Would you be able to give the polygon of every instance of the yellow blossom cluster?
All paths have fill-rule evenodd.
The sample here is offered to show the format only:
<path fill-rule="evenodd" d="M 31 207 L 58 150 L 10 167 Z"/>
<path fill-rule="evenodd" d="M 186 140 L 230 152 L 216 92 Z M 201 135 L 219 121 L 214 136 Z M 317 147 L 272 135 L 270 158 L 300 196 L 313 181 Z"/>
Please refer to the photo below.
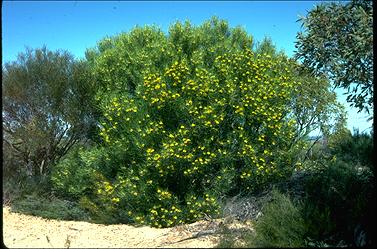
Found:
<path fill-rule="evenodd" d="M 177 205 L 173 204 L 167 207 L 164 207 L 160 205 L 155 205 L 151 208 L 149 209 L 148 216 L 149 224 L 155 227 L 161 228 L 162 227 L 169 227 L 175 225 L 184 223 L 184 221 L 182 218 L 182 211 Z"/>
<path fill-rule="evenodd" d="M 202 197 L 198 197 L 192 195 L 187 198 L 186 203 L 188 208 L 187 211 L 186 221 L 191 222 L 203 217 L 207 214 L 208 215 L 215 214 L 213 215 L 218 215 L 220 212 L 220 207 L 215 197 L 208 194 L 206 194 Z"/>

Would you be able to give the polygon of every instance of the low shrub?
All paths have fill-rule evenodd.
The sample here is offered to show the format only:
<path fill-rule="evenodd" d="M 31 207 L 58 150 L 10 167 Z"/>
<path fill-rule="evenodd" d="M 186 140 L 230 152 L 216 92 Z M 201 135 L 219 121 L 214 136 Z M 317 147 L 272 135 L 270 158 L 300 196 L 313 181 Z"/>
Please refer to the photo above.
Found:
<path fill-rule="evenodd" d="M 267 203 L 262 210 L 263 215 L 258 219 L 255 225 L 255 233 L 248 242 L 248 247 L 301 247 L 305 246 L 305 236 L 307 232 L 305 222 L 301 214 L 300 205 L 293 203 L 288 196 L 281 193 L 274 188 L 272 191 L 272 198 L 271 202 Z"/>
<path fill-rule="evenodd" d="M 373 162 L 373 133 L 370 134 L 358 132 L 360 131 L 355 129 L 352 135 L 350 131 L 346 130 L 341 132 L 340 132 L 331 138 L 329 142 L 330 149 L 332 154 L 336 156 L 337 158 L 352 164 L 360 164 L 369 167 L 375 174 L 375 166 Z"/>
<path fill-rule="evenodd" d="M 48 176 L 35 176 L 29 177 L 23 174 L 11 177 L 3 177 L 3 196 L 6 202 L 11 205 L 13 201 L 24 198 L 26 195 L 47 196 L 51 191 L 51 184 L 50 180 Z"/>
<path fill-rule="evenodd" d="M 265 199 L 262 209 L 262 215 L 254 221 L 251 229 L 236 238 L 236 233 L 226 227 L 222 229 L 223 235 L 217 247 L 223 248 L 227 247 L 232 248 L 240 246 L 248 248 L 257 247 L 262 247 L 266 248 L 273 247 L 302 247 L 306 245 L 306 239 L 307 227 L 301 213 L 301 204 L 292 202 L 288 194 L 284 194 L 274 187 L 267 195 L 271 197 Z"/>
<path fill-rule="evenodd" d="M 373 209 L 376 203 L 372 202 L 374 193 L 373 174 L 368 167 L 364 167 L 359 164 L 348 163 L 334 158 L 332 161 L 322 161 L 317 169 L 312 171 L 311 176 L 307 178 L 305 184 L 306 200 L 304 201 L 303 216 L 305 219 L 309 230 L 308 236 L 320 241 L 325 241 L 331 237 L 333 241 L 328 242 L 333 244 L 337 241 L 344 240 L 349 244 L 353 243 L 354 237 L 354 229 L 360 224 L 365 229 L 371 228 L 371 220 L 375 215 Z"/>
<path fill-rule="evenodd" d="M 50 219 L 87 221 L 90 220 L 88 213 L 82 209 L 74 202 L 59 199 L 55 197 L 43 197 L 39 195 L 35 194 L 30 194 L 32 195 L 27 195 L 14 201 L 11 206 L 11 210 L 15 212 L 20 212 L 26 214 L 28 214 Z"/>
<path fill-rule="evenodd" d="M 58 195 L 62 197 L 74 200 L 79 200 L 81 196 L 92 193 L 93 192 L 95 177 L 93 177 L 96 170 L 100 167 L 106 168 L 105 160 L 106 154 L 100 149 L 94 147 L 92 148 L 85 149 L 81 147 L 77 146 L 70 151 L 59 163 L 52 168 L 51 175 L 51 183 L 53 191 Z"/>

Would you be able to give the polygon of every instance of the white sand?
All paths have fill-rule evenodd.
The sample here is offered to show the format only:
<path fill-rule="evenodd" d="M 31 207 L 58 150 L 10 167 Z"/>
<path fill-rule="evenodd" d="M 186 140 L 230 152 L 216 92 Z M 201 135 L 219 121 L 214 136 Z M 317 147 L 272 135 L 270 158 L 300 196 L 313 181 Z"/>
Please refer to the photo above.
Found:
<path fill-rule="evenodd" d="M 182 240 L 191 237 L 200 231 L 209 230 L 216 228 L 221 220 L 209 221 L 200 221 L 192 224 L 160 229 L 148 227 L 149 226 L 135 227 L 123 224 L 115 225 L 108 225 L 96 224 L 79 221 L 65 221 L 41 218 L 39 217 L 10 212 L 10 207 L 3 207 L 3 236 L 5 245 L 9 248 L 85 248 L 130 248 L 134 247 L 143 248 L 159 247 L 196 248 L 208 248 L 215 247 L 219 240 L 220 234 L 212 234 L 186 240 Z"/>

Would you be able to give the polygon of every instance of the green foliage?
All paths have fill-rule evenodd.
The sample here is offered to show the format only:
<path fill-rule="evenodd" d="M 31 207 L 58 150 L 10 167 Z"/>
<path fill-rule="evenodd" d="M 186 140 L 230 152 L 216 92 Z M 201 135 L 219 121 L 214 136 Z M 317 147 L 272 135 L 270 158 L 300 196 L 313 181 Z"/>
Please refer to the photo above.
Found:
<path fill-rule="evenodd" d="M 348 243 L 352 243 L 353 233 L 355 226 L 360 223 L 364 226 L 369 226 L 370 220 L 373 216 L 371 209 L 374 204 L 369 202 L 373 197 L 374 189 L 372 172 L 367 168 L 354 164 L 335 159 L 331 161 L 324 161 L 321 168 L 313 171 L 314 173 L 305 181 L 305 189 L 307 196 L 303 214 L 308 225 L 310 233 L 307 236 L 320 240 L 324 240 L 331 236 L 346 239 Z"/>
<path fill-rule="evenodd" d="M 25 179 L 17 179 L 17 177 L 3 177 L 2 187 L 3 189 L 3 205 L 8 205 L 10 204 L 16 199 L 22 195 L 22 191 L 23 191 L 22 187 L 22 183 L 25 182 Z"/>
<path fill-rule="evenodd" d="M 89 220 L 89 214 L 82 209 L 74 202 L 57 198 L 52 194 L 51 189 L 52 184 L 48 176 L 42 176 L 26 177 L 21 174 L 14 177 L 3 178 L 3 193 L 5 200 L 5 204 L 10 206 L 12 211 L 27 214 L 39 216 L 45 218 L 68 220 Z"/>
<path fill-rule="evenodd" d="M 305 173 L 296 184 L 302 186 L 305 194 L 295 206 L 296 211 L 299 210 L 299 215 L 304 221 L 301 233 L 302 242 L 301 246 L 320 247 L 351 245 L 360 246 L 357 241 L 361 234 L 366 234 L 366 246 L 373 246 L 375 242 L 373 235 L 375 228 L 375 212 L 376 204 L 374 200 L 375 188 L 374 175 L 370 168 L 365 166 L 369 164 L 371 146 L 373 141 L 369 135 L 357 133 L 351 135 L 349 131 L 340 126 L 329 138 L 329 149 L 324 145 L 317 144 L 313 149 L 317 151 L 304 162 L 303 169 Z M 270 236 L 276 230 L 268 228 L 261 230 L 257 225 L 255 234 L 250 237 L 246 237 L 242 239 L 248 242 L 249 247 L 261 246 L 266 247 L 277 245 L 269 244 L 272 240 Z M 270 221 L 265 211 L 263 217 L 268 221 L 278 223 L 279 220 L 289 216 L 285 215 L 284 211 L 275 206 L 276 216 L 272 216 Z M 220 245 L 235 246 L 234 234 L 230 233 L 224 236 Z M 283 223 L 275 225 L 278 232 L 283 231 L 288 225 Z M 258 244 L 258 236 L 265 242 Z"/>
<path fill-rule="evenodd" d="M 99 120 L 100 130 L 98 134 L 101 142 L 95 147 L 74 152 L 68 156 L 55 167 L 52 179 L 55 190 L 77 200 L 81 196 L 80 205 L 91 213 L 96 219 L 111 222 L 130 222 L 161 227 L 196 221 L 206 215 L 218 216 L 222 196 L 259 190 L 271 183 L 289 177 L 293 171 L 299 149 L 300 131 L 295 121 L 299 120 L 307 126 L 316 125 L 312 120 L 303 120 L 291 114 L 292 107 L 298 108 L 303 104 L 307 105 L 306 113 L 312 113 L 314 117 L 333 110 L 329 107 L 336 101 L 327 90 L 327 82 L 318 80 L 321 97 L 312 92 L 305 98 L 298 99 L 302 84 L 313 84 L 308 75 L 300 77 L 296 63 L 287 59 L 283 53 L 276 53 L 271 41 L 266 40 L 258 47 L 256 55 L 251 51 L 252 39 L 240 28 L 229 28 L 227 22 L 214 18 L 195 28 L 188 21 L 183 24 L 179 22 L 172 25 L 167 36 L 155 27 L 138 27 L 130 32 L 102 40 L 96 49 L 87 50 L 87 59 L 96 80 L 96 104 L 102 116 Z"/>
<path fill-rule="evenodd" d="M 194 201 L 191 207 L 181 213 L 187 221 L 196 220 L 206 213 L 210 214 L 217 210 L 216 203 L 201 201 L 201 197 L 206 200 L 205 191 L 215 196 L 260 188 L 269 181 L 273 181 L 289 174 L 294 169 L 286 151 L 293 133 L 293 123 L 284 117 L 284 107 L 288 104 L 293 90 L 293 82 L 289 81 L 289 70 L 282 66 L 283 62 L 274 62 L 269 57 L 255 56 L 250 52 L 220 56 L 215 59 L 213 71 L 195 69 L 193 73 L 185 62 L 176 62 L 165 70 L 163 75 L 153 74 L 145 77 L 144 84 L 139 86 L 132 97 L 126 95 L 109 98 L 102 107 L 104 114 L 101 132 L 105 146 L 116 155 L 109 158 L 113 165 L 119 164 L 120 170 L 114 182 L 106 181 L 101 194 L 106 192 L 107 200 L 120 200 L 131 207 L 120 208 L 125 211 L 137 205 L 139 213 L 146 199 L 150 200 L 144 212 L 158 209 L 163 212 L 162 208 Z M 173 219 L 171 225 L 176 224 L 175 220 L 179 221 L 180 214 L 170 209 Z M 159 198 L 159 191 L 165 192 L 169 198 Z M 199 199 L 186 201 L 191 193 Z M 170 223 L 155 223 L 153 218 L 153 223 L 166 226 Z M 162 203 L 153 207 L 157 200 Z M 124 160 L 117 160 L 118 156 Z"/>
<path fill-rule="evenodd" d="M 18 166 L 18 165 L 22 163 L 22 159 L 15 157 L 14 158 L 12 147 L 6 141 L 5 143 L 6 138 L 3 139 L 2 156 L 3 154 L 2 163 L 3 167 L 2 168 L 3 177 L 4 181 L 5 179 L 9 180 L 19 178 L 23 179 L 26 175 L 26 169 Z"/>
<path fill-rule="evenodd" d="M 167 36 L 155 27 L 136 28 L 130 32 L 102 40 L 96 50 L 88 50 L 87 57 L 98 85 L 96 101 L 102 115 L 99 134 L 102 140 L 100 148 L 65 159 L 57 168 L 54 180 L 56 188 L 76 197 L 85 192 L 82 204 L 99 216 L 103 210 L 118 221 L 144 223 L 159 227 L 194 221 L 206 215 L 218 215 L 220 196 L 261 189 L 271 181 L 276 181 L 290 175 L 294 167 L 291 149 L 295 126 L 287 111 L 299 83 L 293 82 L 287 59 L 283 55 L 255 54 L 251 53 L 252 39 L 240 28 L 229 28 L 227 22 L 214 18 L 200 26 L 194 28 L 188 21 L 183 24 L 179 22 L 172 25 Z M 92 163 L 82 159 L 85 153 L 95 155 Z M 94 184 L 87 188 L 89 178 L 94 179 Z M 91 170 L 90 177 L 83 177 Z"/>
<path fill-rule="evenodd" d="M 285 53 L 282 51 L 277 52 L 276 46 L 275 45 L 270 37 L 265 37 L 262 41 L 256 44 L 255 43 L 255 48 L 254 50 L 256 54 L 267 54 L 273 57 L 286 57 Z"/>
<path fill-rule="evenodd" d="M 46 180 L 58 196 L 78 202 L 79 207 L 68 206 L 53 198 L 50 206 L 38 205 L 34 196 L 16 203 L 18 209 L 27 211 L 34 208 L 37 213 L 50 217 L 74 218 L 88 213 L 95 222 L 146 224 L 156 227 L 170 227 L 178 224 L 194 222 L 206 216 L 219 217 L 223 197 L 260 190 L 271 184 L 291 176 L 303 145 L 302 139 L 314 128 L 328 129 L 333 114 L 342 114 L 326 79 L 312 77 L 304 67 L 275 50 L 271 40 L 266 39 L 252 52 L 252 38 L 240 27 L 230 28 L 226 21 L 213 18 L 198 27 L 192 26 L 189 22 L 172 24 L 167 35 L 155 26 L 137 27 L 133 31 L 101 40 L 96 48 L 86 51 L 87 62 L 74 63 L 69 54 L 52 53 L 44 49 L 29 53 L 20 59 L 22 63 L 6 65 L 7 99 L 8 149 L 17 150 L 20 140 L 26 165 L 33 163 L 34 174 L 39 166 L 49 165 Z M 21 97 L 14 93 L 28 81 L 23 81 L 13 89 L 11 82 L 25 78 L 30 74 L 46 86 L 45 90 L 26 86 L 22 96 L 36 95 L 30 104 L 40 111 L 34 118 L 32 110 L 26 110 L 27 121 L 16 126 L 17 132 L 12 133 L 15 114 L 24 111 Z M 275 205 L 293 222 L 281 221 L 289 227 L 295 225 L 300 231 L 302 222 L 289 200 L 277 195 Z M 299 245 L 302 233 L 292 228 L 281 233 L 268 234 L 276 245 Z M 266 208 L 267 215 L 260 229 L 276 225 L 268 217 L 276 217 L 271 208 Z M 83 138 L 91 138 L 97 144 L 90 146 L 74 145 Z M 40 151 L 28 153 L 31 144 Z M 49 199 L 44 194 L 38 193 L 42 200 Z M 52 70 L 51 77 L 47 77 L 48 68 Z M 288 242 L 283 242 L 282 236 L 288 236 Z M 80 111 L 77 106 L 89 106 Z M 22 102 L 17 110 L 16 100 Z M 260 243 L 266 243 L 261 236 Z"/>
<path fill-rule="evenodd" d="M 308 135 L 313 131 L 318 129 L 326 136 L 345 126 L 346 118 L 346 114 L 342 105 L 337 102 L 335 93 L 331 90 L 331 86 L 329 80 L 322 76 L 314 76 L 307 67 L 292 59 L 287 59 L 286 55 L 281 51 L 278 53 L 271 39 L 265 38 L 262 42 L 257 45 L 255 50 L 257 54 L 267 54 L 272 57 L 272 60 L 278 61 L 282 59 L 286 60 L 286 65 L 292 72 L 293 81 L 300 83 L 295 86 L 295 91 L 291 98 L 289 116 L 296 121 L 294 137 L 291 142 L 292 148 L 292 153 L 296 155 L 296 160 L 305 160 L 307 150 L 310 148 L 310 144 L 306 142 Z"/>
<path fill-rule="evenodd" d="M 356 129 L 352 135 L 350 131 L 346 130 L 335 134 L 330 138 L 329 143 L 331 153 L 341 160 L 349 162 L 355 165 L 359 164 L 362 166 L 366 166 L 371 168 L 375 173 L 375 168 L 373 162 L 373 139 L 372 134 L 361 133 Z"/>
<path fill-rule="evenodd" d="M 25 214 L 28 214 L 50 219 L 69 220 L 73 220 L 88 221 L 89 217 L 88 213 L 78 207 L 75 203 L 63 200 L 53 197 L 42 197 L 37 194 L 30 194 L 18 199 L 12 203 L 11 210 L 15 212 L 21 212 Z"/>
<path fill-rule="evenodd" d="M 99 98 L 116 92 L 133 94 L 137 86 L 142 85 L 144 81 L 143 77 L 148 74 L 153 73 L 161 73 L 175 61 L 187 60 L 189 63 L 196 60 L 201 62 L 205 68 L 212 67 L 216 56 L 227 52 L 230 53 L 246 49 L 252 47 L 252 39 L 241 27 L 230 28 L 227 22 L 213 17 L 211 20 L 204 22 L 201 26 L 195 27 L 191 25 L 189 21 L 182 23 L 178 21 L 169 27 L 169 32 L 167 36 L 156 26 L 135 27 L 130 33 L 123 33 L 111 38 L 106 38 L 99 42 L 97 48 L 88 50 L 86 56 L 93 68 L 97 83 L 101 90 L 97 94 Z M 194 65 L 190 65 L 191 70 L 195 70 Z"/>
<path fill-rule="evenodd" d="M 79 199 L 82 195 L 89 194 L 93 191 L 93 186 L 95 177 L 94 176 L 96 168 L 101 167 L 97 164 L 103 163 L 106 160 L 102 159 L 104 155 L 100 149 L 92 148 L 89 151 L 82 147 L 76 146 L 56 165 L 53 168 L 51 174 L 51 181 L 54 191 L 61 196 L 73 199 Z M 103 165 L 104 169 L 105 165 Z"/>
<path fill-rule="evenodd" d="M 297 140 L 307 137 L 309 133 L 319 128 L 323 134 L 327 135 L 333 132 L 334 127 L 338 127 L 345 124 L 345 115 L 344 107 L 336 101 L 336 93 L 330 90 L 331 86 L 328 80 L 324 77 L 313 77 L 308 68 L 295 62 L 291 67 L 293 68 L 294 76 L 295 81 L 303 82 L 298 86 L 297 93 L 299 93 L 293 97 L 291 106 L 293 115 L 297 123 Z"/>
<path fill-rule="evenodd" d="M 295 205 L 290 199 L 290 198 L 274 189 L 272 192 L 272 201 L 266 204 L 262 210 L 263 214 L 257 221 L 255 225 L 255 235 L 248 238 L 247 247 L 301 247 L 305 246 L 306 225 L 301 213 L 300 206 Z"/>
<path fill-rule="evenodd" d="M 4 140 L 7 144 L 14 166 L 16 171 L 30 175 L 48 175 L 52 166 L 70 149 L 73 144 L 84 138 L 93 125 L 92 105 L 93 93 L 95 89 L 90 86 L 90 77 L 89 70 L 85 63 L 74 61 L 72 55 L 64 51 L 51 52 L 44 47 L 43 49 L 28 50 L 24 53 L 19 54 L 17 61 L 6 63 L 2 69 L 3 107 L 2 117 L 3 121 Z"/>
<path fill-rule="evenodd" d="M 340 3 L 328 3 L 320 4 L 310 11 L 307 16 L 300 19 L 304 28 L 304 32 L 297 33 L 297 58 L 303 59 L 303 64 L 313 69 L 316 73 L 320 74 L 324 73 L 334 82 L 335 86 L 347 89 L 348 93 L 347 100 L 360 111 L 373 109 L 373 38 L 373 8 L 372 1 L 364 0 L 354 0 L 344 4 Z"/>

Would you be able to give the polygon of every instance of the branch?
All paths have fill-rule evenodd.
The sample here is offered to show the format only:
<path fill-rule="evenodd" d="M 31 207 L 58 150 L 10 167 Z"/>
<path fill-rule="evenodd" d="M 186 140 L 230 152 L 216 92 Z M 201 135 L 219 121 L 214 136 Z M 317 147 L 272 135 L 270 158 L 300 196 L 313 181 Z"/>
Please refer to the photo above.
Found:
<path fill-rule="evenodd" d="M 304 158 L 303 162 L 305 162 L 308 157 L 310 151 L 319 140 L 321 138 L 319 135 L 316 140 L 315 140 L 307 151 Z"/>
<path fill-rule="evenodd" d="M 16 143 L 14 144 L 8 141 L 7 139 L 3 138 L 3 142 L 4 140 L 8 145 L 9 143 L 10 147 L 20 153 L 24 153 L 26 152 L 19 149 L 20 148 L 15 147 L 15 145 L 19 145 L 23 143 L 23 142 Z"/>

